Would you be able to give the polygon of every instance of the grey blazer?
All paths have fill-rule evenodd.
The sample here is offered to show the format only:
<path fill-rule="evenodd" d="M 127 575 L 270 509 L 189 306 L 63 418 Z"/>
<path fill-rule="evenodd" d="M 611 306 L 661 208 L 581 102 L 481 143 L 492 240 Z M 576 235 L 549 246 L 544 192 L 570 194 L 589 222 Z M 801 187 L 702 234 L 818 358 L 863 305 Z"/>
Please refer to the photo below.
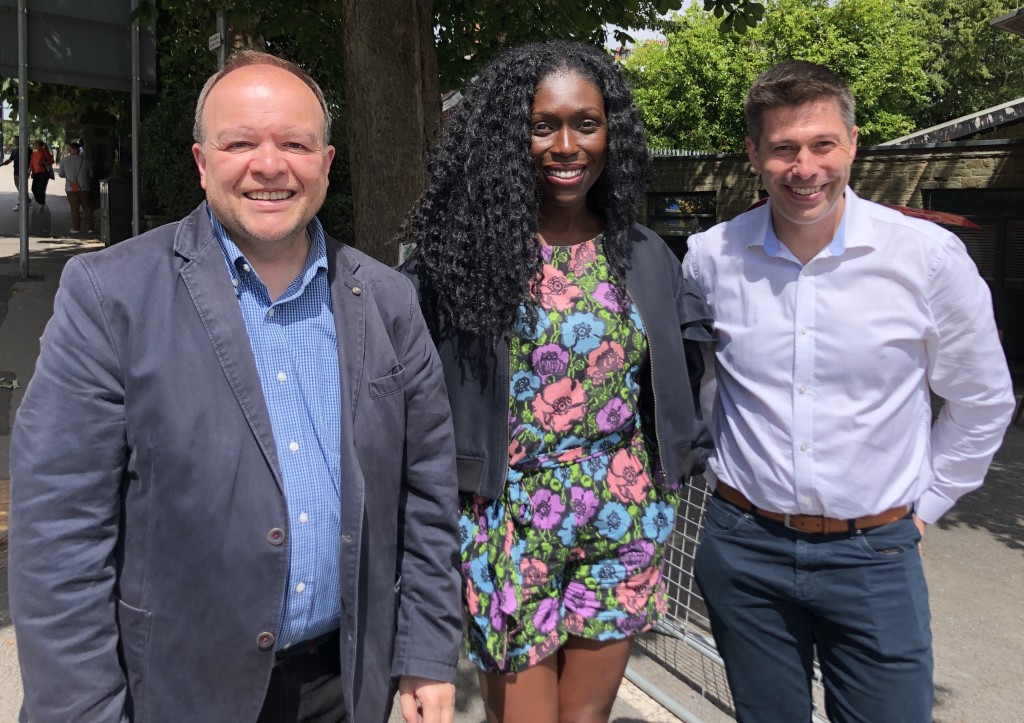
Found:
<path fill-rule="evenodd" d="M 32 380 L 17 415 L 11 446 L 10 596 L 25 692 L 23 716 L 34 723 L 104 721 L 256 721 L 275 659 L 272 639 L 281 618 L 288 562 L 288 519 L 271 427 L 249 339 L 204 203 L 186 219 L 96 253 L 76 256 L 66 267 Z M 341 383 L 341 659 L 345 694 L 354 722 L 386 721 L 398 675 L 453 680 L 461 636 L 455 464 L 451 420 L 441 369 L 410 283 L 395 271 L 328 237 L 329 280 L 338 342 Z"/>

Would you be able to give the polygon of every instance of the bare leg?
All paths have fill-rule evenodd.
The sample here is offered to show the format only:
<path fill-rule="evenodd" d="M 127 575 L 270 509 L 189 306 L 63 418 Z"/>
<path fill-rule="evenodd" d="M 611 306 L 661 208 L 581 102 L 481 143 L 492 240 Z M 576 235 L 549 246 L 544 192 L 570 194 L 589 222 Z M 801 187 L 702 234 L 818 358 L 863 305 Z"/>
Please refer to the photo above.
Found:
<path fill-rule="evenodd" d="M 571 636 L 559 652 L 559 672 L 557 698 L 560 723 L 607 723 L 632 650 L 633 637 L 625 640 L 601 642 Z"/>
<path fill-rule="evenodd" d="M 558 655 L 552 655 L 536 665 L 521 672 L 502 675 L 479 673 L 480 686 L 488 723 L 558 723 L 558 698 L 559 692 L 558 669 Z"/>

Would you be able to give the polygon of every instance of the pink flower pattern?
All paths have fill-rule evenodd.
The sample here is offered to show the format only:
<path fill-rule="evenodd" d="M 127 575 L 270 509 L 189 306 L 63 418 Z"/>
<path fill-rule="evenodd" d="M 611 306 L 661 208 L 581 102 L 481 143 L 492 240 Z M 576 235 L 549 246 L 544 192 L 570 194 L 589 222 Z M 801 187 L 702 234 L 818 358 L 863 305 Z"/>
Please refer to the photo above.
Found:
<path fill-rule="evenodd" d="M 628 448 L 623 448 L 618 451 L 612 459 L 608 472 L 608 485 L 613 495 L 622 502 L 629 502 L 644 503 L 647 498 L 647 491 L 650 486 L 650 478 L 645 470 L 642 460 L 636 458 Z"/>
<path fill-rule="evenodd" d="M 533 411 L 542 427 L 556 433 L 566 432 L 582 419 L 586 412 L 585 403 L 586 395 L 581 384 L 574 379 L 566 377 L 542 388 L 539 395 L 532 400 Z"/>
<path fill-rule="evenodd" d="M 577 285 L 568 281 L 564 273 L 549 265 L 544 265 L 542 272 L 542 279 L 538 287 L 541 294 L 541 305 L 545 308 L 550 308 L 562 312 L 572 307 L 576 301 L 582 297 L 583 293 Z"/>
<path fill-rule="evenodd" d="M 624 351 L 621 345 L 613 341 L 602 341 L 597 348 L 588 354 L 589 372 L 594 384 L 602 384 L 613 375 L 621 371 L 624 365 L 625 358 Z"/>

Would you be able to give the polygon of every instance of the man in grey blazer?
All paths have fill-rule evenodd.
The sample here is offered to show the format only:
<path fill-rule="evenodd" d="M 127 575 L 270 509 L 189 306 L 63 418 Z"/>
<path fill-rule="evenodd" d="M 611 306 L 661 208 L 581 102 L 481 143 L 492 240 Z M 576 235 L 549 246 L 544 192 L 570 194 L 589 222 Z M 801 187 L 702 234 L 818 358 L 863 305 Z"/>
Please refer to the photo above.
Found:
<path fill-rule="evenodd" d="M 387 720 L 396 687 L 406 721 L 452 722 L 455 668 L 461 636 L 456 521 L 456 481 L 450 412 L 438 361 L 410 283 L 397 273 L 325 235 L 316 215 L 325 198 L 331 161 L 330 117 L 320 88 L 295 65 L 249 50 L 235 56 L 207 82 L 197 105 L 194 154 L 208 200 L 182 221 L 67 263 L 32 381 L 18 412 L 11 447 L 10 597 L 25 691 L 23 721 L 369 722 Z"/>

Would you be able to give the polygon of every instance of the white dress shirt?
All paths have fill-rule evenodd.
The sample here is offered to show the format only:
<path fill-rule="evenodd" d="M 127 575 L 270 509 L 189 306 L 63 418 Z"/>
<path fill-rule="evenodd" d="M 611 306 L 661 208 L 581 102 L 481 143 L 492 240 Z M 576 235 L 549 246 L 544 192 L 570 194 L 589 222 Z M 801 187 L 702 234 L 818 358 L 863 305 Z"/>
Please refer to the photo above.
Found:
<path fill-rule="evenodd" d="M 1011 381 L 994 322 L 990 292 L 958 237 L 942 228 L 857 197 L 848 187 L 844 215 L 832 243 L 803 266 L 772 231 L 770 203 L 690 238 L 683 272 L 703 289 L 715 320 L 717 394 L 711 426 L 717 448 L 709 463 L 714 473 L 762 509 L 850 519 L 909 504 L 925 522 L 934 522 L 964 494 L 980 485 L 1015 408 Z M 929 390 L 947 401 L 933 426 Z"/>

